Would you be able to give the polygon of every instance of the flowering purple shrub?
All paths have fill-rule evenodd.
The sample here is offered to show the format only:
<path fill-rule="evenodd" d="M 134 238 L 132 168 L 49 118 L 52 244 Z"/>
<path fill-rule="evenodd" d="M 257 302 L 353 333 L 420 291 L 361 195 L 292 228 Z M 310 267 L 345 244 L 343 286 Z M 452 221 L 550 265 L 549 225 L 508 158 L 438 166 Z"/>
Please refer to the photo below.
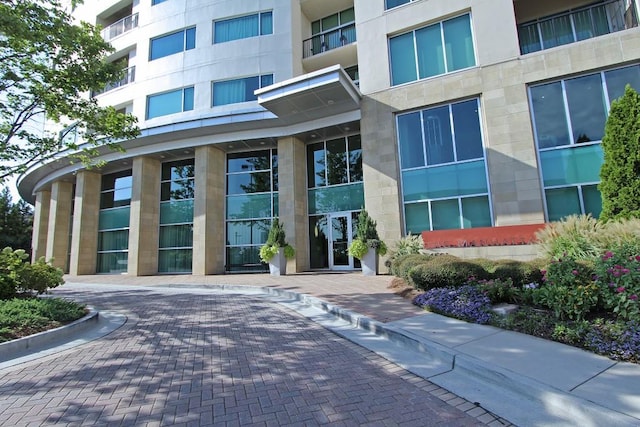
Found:
<path fill-rule="evenodd" d="M 630 321 L 625 323 L 608 321 L 595 323 L 592 328 L 586 335 L 584 341 L 586 348 L 596 353 L 605 355 L 615 360 L 627 361 L 640 363 L 640 322 L 634 321 Z"/>
<path fill-rule="evenodd" d="M 485 324 L 490 322 L 492 318 L 490 310 L 491 304 L 490 299 L 481 291 L 474 286 L 466 285 L 456 288 L 452 287 L 436 288 L 430 290 L 414 298 L 413 303 L 429 310 L 463 320 L 481 324 Z"/>
<path fill-rule="evenodd" d="M 617 252 L 607 251 L 600 259 L 596 265 L 594 278 L 599 287 L 602 301 L 605 308 L 610 309 L 621 319 L 626 320 L 633 320 L 640 321 L 640 302 L 637 300 L 640 295 L 640 255 L 629 255 L 624 253 L 624 251 Z"/>
<path fill-rule="evenodd" d="M 543 280 L 546 285 L 561 286 L 570 286 L 585 285 L 589 283 L 593 280 L 593 266 L 590 262 L 583 260 L 577 260 L 567 256 L 553 259 L 546 269 L 542 271 L 543 275 Z"/>

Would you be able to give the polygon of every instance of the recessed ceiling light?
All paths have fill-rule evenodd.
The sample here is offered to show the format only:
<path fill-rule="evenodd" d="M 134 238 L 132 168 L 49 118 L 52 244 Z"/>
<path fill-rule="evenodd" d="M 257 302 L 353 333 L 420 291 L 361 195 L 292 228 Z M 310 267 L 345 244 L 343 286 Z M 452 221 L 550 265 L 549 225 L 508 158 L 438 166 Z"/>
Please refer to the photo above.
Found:
<path fill-rule="evenodd" d="M 314 134 L 309 135 L 313 138 L 315 138 L 317 136 L 314 132 Z"/>
<path fill-rule="evenodd" d="M 334 103 L 334 101 L 332 100 L 328 100 L 327 103 L 329 105 L 333 105 Z"/>
<path fill-rule="evenodd" d="M 266 144 L 265 141 L 260 141 L 260 145 L 265 145 Z"/>
<path fill-rule="evenodd" d="M 233 148 L 233 146 L 234 145 L 230 144 L 229 143 L 228 148 Z"/>

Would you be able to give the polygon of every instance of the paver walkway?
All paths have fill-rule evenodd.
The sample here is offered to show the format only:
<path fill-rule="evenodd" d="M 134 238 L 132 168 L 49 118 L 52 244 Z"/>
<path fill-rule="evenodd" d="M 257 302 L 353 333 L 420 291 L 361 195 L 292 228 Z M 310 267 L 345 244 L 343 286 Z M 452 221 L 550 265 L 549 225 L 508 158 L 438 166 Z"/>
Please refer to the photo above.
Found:
<path fill-rule="evenodd" d="M 482 424 L 467 414 L 435 397 L 432 393 L 437 387 L 370 352 L 341 338 L 297 314 L 265 300 L 222 294 L 165 294 L 159 289 L 108 292 L 67 290 L 63 287 L 56 290 L 56 294 L 90 302 L 98 308 L 125 312 L 129 318 L 123 327 L 101 339 L 61 353 L 2 370 L 0 374 L 0 425 L 360 425 L 471 426 Z M 183 283 L 188 283 L 191 276 L 184 276 Z M 255 276 L 243 280 L 259 281 Z"/>

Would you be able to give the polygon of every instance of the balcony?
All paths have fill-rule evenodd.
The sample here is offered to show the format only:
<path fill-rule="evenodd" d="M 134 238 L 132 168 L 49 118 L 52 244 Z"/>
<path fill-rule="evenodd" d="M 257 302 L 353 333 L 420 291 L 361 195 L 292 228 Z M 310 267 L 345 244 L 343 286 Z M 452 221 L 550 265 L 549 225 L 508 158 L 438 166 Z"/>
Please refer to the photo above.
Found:
<path fill-rule="evenodd" d="M 131 66 L 123 70 L 124 77 L 119 80 L 115 82 L 109 84 L 103 89 L 99 91 L 92 92 L 92 97 L 94 97 L 117 88 L 127 85 L 135 81 L 135 66 Z"/>
<path fill-rule="evenodd" d="M 317 34 L 310 38 L 303 41 L 303 58 L 307 58 L 318 54 L 350 44 L 356 41 L 356 34 L 355 23 L 350 23 L 345 25 Z"/>
<path fill-rule="evenodd" d="M 138 26 L 138 13 L 136 13 L 125 17 L 108 26 L 102 30 L 101 34 L 105 41 L 109 41 L 129 31 L 130 31 Z"/>
<path fill-rule="evenodd" d="M 638 14 L 633 1 L 625 0 L 615 0 L 596 3 L 588 6 L 573 9 L 557 14 L 541 18 L 518 25 L 518 31 L 521 54 L 526 54 L 600 36 L 638 26 Z M 516 4 L 516 15 L 518 15 L 518 9 Z"/>

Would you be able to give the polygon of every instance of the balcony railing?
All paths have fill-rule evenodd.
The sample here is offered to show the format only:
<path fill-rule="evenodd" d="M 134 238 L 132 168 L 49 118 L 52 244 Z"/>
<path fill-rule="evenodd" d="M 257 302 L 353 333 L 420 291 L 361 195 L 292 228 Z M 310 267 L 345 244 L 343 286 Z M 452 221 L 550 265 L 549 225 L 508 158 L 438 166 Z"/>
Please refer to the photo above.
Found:
<path fill-rule="evenodd" d="M 101 33 L 105 41 L 109 41 L 120 35 L 125 33 L 137 27 L 138 25 L 138 13 L 136 13 L 123 18 L 116 22 L 103 29 Z"/>
<path fill-rule="evenodd" d="M 310 38 L 303 41 L 303 58 L 305 58 L 331 50 L 352 43 L 356 41 L 356 32 L 354 23 L 352 23 L 321 33 L 317 34 Z"/>
<path fill-rule="evenodd" d="M 135 81 L 135 66 L 130 67 L 123 70 L 124 76 L 119 80 L 110 84 L 106 85 L 104 89 L 92 93 L 92 97 L 94 97 L 101 94 L 112 90 L 119 87 L 124 86 L 131 83 Z"/>
<path fill-rule="evenodd" d="M 614 0 L 595 4 L 587 7 L 572 10 L 519 25 L 518 29 L 521 53 L 526 54 L 615 32 L 638 26 L 638 15 L 633 0 Z"/>

